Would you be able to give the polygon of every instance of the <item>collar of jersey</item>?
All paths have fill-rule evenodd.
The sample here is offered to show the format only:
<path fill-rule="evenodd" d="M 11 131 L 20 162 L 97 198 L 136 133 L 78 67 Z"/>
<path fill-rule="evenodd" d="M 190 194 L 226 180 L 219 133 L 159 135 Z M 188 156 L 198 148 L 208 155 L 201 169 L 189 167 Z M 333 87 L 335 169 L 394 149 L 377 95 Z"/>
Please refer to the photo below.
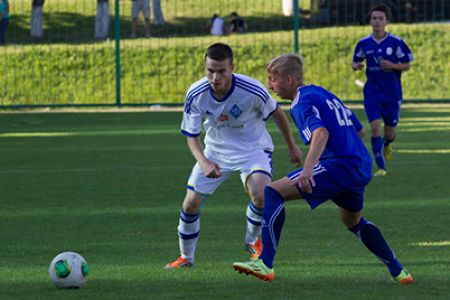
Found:
<path fill-rule="evenodd" d="M 221 99 L 217 99 L 214 95 L 211 86 L 209 86 L 209 93 L 212 98 L 216 101 L 219 102 L 223 102 L 227 100 L 233 92 L 235 88 L 235 76 L 236 75 L 232 74 L 232 84 L 229 90 L 225 96 Z"/>
<path fill-rule="evenodd" d="M 384 38 L 379 41 L 376 40 L 372 32 L 371 36 L 372 40 L 377 44 L 379 45 L 380 44 L 387 39 L 390 35 L 389 31 L 388 33 L 387 31 L 386 34 Z"/>

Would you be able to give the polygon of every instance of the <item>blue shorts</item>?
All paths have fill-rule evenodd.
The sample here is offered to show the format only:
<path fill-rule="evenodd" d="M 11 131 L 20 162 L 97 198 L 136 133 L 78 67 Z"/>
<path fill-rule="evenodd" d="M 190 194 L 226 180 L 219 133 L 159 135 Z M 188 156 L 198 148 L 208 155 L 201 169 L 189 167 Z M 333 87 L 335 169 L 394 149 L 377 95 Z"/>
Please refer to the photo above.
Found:
<path fill-rule="evenodd" d="M 400 117 L 401 105 L 402 100 L 396 101 L 390 101 L 368 100 L 364 100 L 364 106 L 365 110 L 369 123 L 375 120 L 379 119 L 383 119 L 384 123 L 389 126 L 394 127 L 396 126 L 398 122 Z"/>
<path fill-rule="evenodd" d="M 370 181 L 371 177 L 355 176 L 358 172 L 348 168 L 343 164 L 337 163 L 333 160 L 322 160 L 313 169 L 313 176 L 316 185 L 312 189 L 312 193 L 303 193 L 297 185 L 297 188 L 304 197 L 312 210 L 328 200 L 332 200 L 336 205 L 352 212 L 357 212 L 363 209 L 365 187 Z M 296 179 L 299 175 L 303 168 L 297 170 L 286 175 L 292 180 Z"/>

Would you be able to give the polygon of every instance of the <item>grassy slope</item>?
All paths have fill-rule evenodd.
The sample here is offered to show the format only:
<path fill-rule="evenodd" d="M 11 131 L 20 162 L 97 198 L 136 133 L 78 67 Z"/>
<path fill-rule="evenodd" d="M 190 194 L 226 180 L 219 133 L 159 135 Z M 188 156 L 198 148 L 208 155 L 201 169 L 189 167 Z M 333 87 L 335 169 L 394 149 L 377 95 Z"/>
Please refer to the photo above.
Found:
<path fill-rule="evenodd" d="M 162 1 L 164 13 L 169 22 L 166 27 L 153 29 L 155 38 L 131 40 L 127 38 L 130 25 L 130 1 L 121 2 L 121 30 L 123 39 L 121 45 L 122 103 L 183 102 L 185 92 L 189 85 L 204 74 L 202 62 L 205 48 L 212 42 L 221 41 L 231 44 L 236 52 L 236 71 L 250 75 L 265 82 L 264 66 L 274 56 L 293 50 L 293 32 L 284 30 L 290 26 L 290 19 L 281 16 L 281 1 L 268 1 L 257 0 L 243 4 L 238 1 L 205 1 L 194 5 L 192 1 L 178 1 L 176 8 L 169 2 Z M 45 26 L 46 36 L 43 44 L 30 44 L 27 38 L 29 7 L 17 2 L 13 8 L 10 33 L 12 44 L 2 50 L 6 59 L 0 60 L 0 69 L 8 70 L 2 78 L 3 85 L 0 89 L 0 105 L 25 104 L 115 103 L 115 53 L 114 42 L 94 43 L 92 39 L 95 8 L 92 1 L 79 1 L 76 7 L 73 1 L 46 2 Z M 355 43 L 370 31 L 369 27 L 350 26 L 343 27 L 316 29 L 301 29 L 300 34 L 300 51 L 306 60 L 306 80 L 329 87 L 343 99 L 362 99 L 361 89 L 354 85 L 355 78 L 364 79 L 364 74 L 352 72 L 349 65 Z M 407 40 L 416 58 L 411 71 L 405 73 L 403 78 L 405 99 L 448 99 L 449 93 L 450 48 L 448 42 L 450 38 L 450 24 L 393 25 L 388 29 Z M 202 25 L 213 12 L 220 12 L 225 16 L 234 10 L 240 11 L 249 23 L 250 34 L 213 38 L 203 32 Z"/>
<path fill-rule="evenodd" d="M 232 261 L 248 259 L 242 248 L 245 206 L 248 200 L 244 194 L 238 176 L 230 178 L 208 202 L 202 212 L 202 233 L 198 246 L 197 265 L 192 270 L 169 272 L 163 269 L 164 264 L 178 256 L 176 229 L 185 182 L 193 163 L 182 136 L 178 132 L 181 113 L 102 113 L 2 114 L 0 120 L 0 181 L 1 185 L 0 218 L 0 299 L 185 299 L 189 298 L 202 299 L 362 299 L 448 299 L 450 271 L 448 216 L 450 212 L 449 162 L 448 141 L 450 137 L 449 109 L 405 109 L 395 145 L 395 159 L 389 163 L 390 171 L 388 178 L 375 178 L 368 187 L 366 195 L 366 218 L 378 224 L 403 263 L 414 274 L 417 285 L 403 287 L 390 283 L 386 268 L 365 250 L 354 236 L 345 230 L 338 220 L 337 210 L 329 203 L 312 212 L 302 202 L 288 203 L 287 220 L 275 266 L 277 280 L 270 284 L 232 272 Z M 65 249 L 81 252 L 91 265 L 92 273 L 86 286 L 78 291 L 58 291 L 49 282 L 46 272 L 52 257 Z M 275 177 L 279 178 L 293 169 L 286 157 L 287 150 L 270 122 L 277 147 L 274 157 Z M 447 245 L 433 244 L 423 247 L 418 243 L 446 241 Z M 448 149 L 439 155 L 436 149 Z"/>

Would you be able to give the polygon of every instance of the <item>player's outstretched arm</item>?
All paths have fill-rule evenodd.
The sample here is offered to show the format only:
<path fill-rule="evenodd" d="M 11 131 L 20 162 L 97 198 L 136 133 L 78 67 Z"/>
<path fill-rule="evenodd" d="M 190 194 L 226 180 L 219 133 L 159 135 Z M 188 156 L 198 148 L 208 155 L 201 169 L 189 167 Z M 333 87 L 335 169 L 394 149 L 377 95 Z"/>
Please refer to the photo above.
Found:
<path fill-rule="evenodd" d="M 289 153 L 290 160 L 292 163 L 300 166 L 302 164 L 303 154 L 302 152 L 295 142 L 291 132 L 289 122 L 283 110 L 279 106 L 276 111 L 272 115 L 273 118 L 276 125 L 282 134 L 287 144 Z"/>
<path fill-rule="evenodd" d="M 216 178 L 221 177 L 220 166 L 216 163 L 207 159 L 204 154 L 203 147 L 198 137 L 187 137 L 187 143 L 189 148 L 192 154 L 198 163 L 206 177 L 211 178 Z"/>

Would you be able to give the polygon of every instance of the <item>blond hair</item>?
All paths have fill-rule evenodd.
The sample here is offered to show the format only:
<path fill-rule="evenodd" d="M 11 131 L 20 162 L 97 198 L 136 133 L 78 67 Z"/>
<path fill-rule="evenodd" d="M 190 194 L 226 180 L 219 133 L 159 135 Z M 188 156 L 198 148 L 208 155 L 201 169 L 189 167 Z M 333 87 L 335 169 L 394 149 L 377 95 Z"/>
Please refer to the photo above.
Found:
<path fill-rule="evenodd" d="M 290 75 L 296 78 L 298 81 L 303 82 L 303 60 L 299 55 L 293 54 L 287 53 L 289 54 L 284 54 L 279 56 L 275 58 L 270 61 L 266 68 L 267 72 L 279 75 Z"/>

